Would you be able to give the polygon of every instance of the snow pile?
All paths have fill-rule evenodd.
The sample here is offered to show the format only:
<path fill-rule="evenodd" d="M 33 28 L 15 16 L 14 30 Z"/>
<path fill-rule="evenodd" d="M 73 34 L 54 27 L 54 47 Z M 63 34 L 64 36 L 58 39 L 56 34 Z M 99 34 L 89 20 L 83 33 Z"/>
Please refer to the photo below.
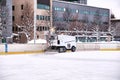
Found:
<path fill-rule="evenodd" d="M 44 39 L 39 39 L 35 40 L 35 43 L 46 43 L 48 42 Z M 32 41 L 28 41 L 28 43 L 34 43 L 34 40 L 30 40 Z"/>

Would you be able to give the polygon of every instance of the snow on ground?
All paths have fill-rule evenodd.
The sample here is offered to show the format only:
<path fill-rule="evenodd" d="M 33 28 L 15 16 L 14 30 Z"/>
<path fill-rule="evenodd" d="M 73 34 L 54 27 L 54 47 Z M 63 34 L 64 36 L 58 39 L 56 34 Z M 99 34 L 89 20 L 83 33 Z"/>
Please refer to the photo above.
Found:
<path fill-rule="evenodd" d="M 62 53 L 58 53 L 52 54 L 52 52 L 48 54 L 35 54 L 17 55 L 5 55 L 0 56 L 0 80 L 120 80 L 120 51 L 80 51 L 78 52 L 71 53 L 71 52 Z"/>
<path fill-rule="evenodd" d="M 37 43 L 46 43 L 48 42 L 44 39 L 38 39 L 36 40 L 35 41 Z M 34 41 L 34 40 L 32 40 L 27 43 L 34 43 Z"/>

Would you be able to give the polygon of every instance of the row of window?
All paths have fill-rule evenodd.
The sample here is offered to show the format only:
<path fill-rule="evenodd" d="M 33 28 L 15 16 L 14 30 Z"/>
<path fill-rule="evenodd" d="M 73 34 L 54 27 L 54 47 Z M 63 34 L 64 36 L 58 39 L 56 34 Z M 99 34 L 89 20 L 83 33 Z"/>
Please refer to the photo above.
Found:
<path fill-rule="evenodd" d="M 42 4 L 37 4 L 37 8 L 39 9 L 43 9 L 48 10 L 50 9 L 50 6 Z M 22 11 L 24 9 L 24 5 L 22 3 L 21 8 Z M 15 10 L 15 6 L 13 4 L 12 8 L 13 12 Z"/>
<path fill-rule="evenodd" d="M 48 31 L 49 29 L 49 27 L 43 26 L 37 26 L 37 31 Z M 13 29 L 12 27 L 13 31 L 23 31 L 21 29 L 17 27 L 13 27 Z"/>
<path fill-rule="evenodd" d="M 56 22 L 56 21 L 60 22 L 58 21 L 62 22 L 66 21 L 67 23 L 67 21 L 72 22 L 78 21 L 79 22 L 87 22 L 84 20 L 77 19 L 79 20 L 75 19 L 65 19 L 58 17 L 60 18 L 56 18 L 52 20 Z M 108 24 L 108 22 L 103 22 L 103 24 Z M 92 23 L 92 21 L 88 21 L 88 23 Z"/>
<path fill-rule="evenodd" d="M 72 13 L 77 13 L 90 15 L 94 15 L 99 14 L 97 12 L 93 11 L 82 10 L 74 9 L 72 9 L 68 10 Z M 58 7 L 54 7 L 54 10 L 57 11 L 65 12 L 66 10 L 66 8 Z M 101 13 L 98 15 L 103 16 L 109 16 L 109 14 L 107 13 Z"/>
<path fill-rule="evenodd" d="M 37 31 L 48 31 L 49 29 L 49 27 L 43 26 L 38 26 L 37 29 Z"/>
<path fill-rule="evenodd" d="M 21 29 L 17 27 L 13 27 L 12 30 L 15 31 L 21 31 Z"/>
<path fill-rule="evenodd" d="M 37 15 L 37 20 L 41 20 L 50 21 L 50 16 Z M 12 16 L 12 21 L 15 21 L 15 16 Z M 21 15 L 21 21 L 23 19 L 23 15 Z"/>
<path fill-rule="evenodd" d="M 12 16 L 12 21 L 15 21 L 15 16 Z M 21 15 L 21 20 L 23 20 L 23 15 Z"/>
<path fill-rule="evenodd" d="M 43 4 L 37 4 L 37 8 L 39 9 L 43 9 L 48 10 L 50 9 L 50 6 Z"/>
<path fill-rule="evenodd" d="M 24 9 L 24 5 L 22 3 L 21 8 L 22 11 Z M 15 6 L 13 4 L 12 8 L 13 12 L 15 10 Z"/>
<path fill-rule="evenodd" d="M 41 20 L 50 21 L 50 16 L 38 15 L 37 16 L 37 20 Z"/>

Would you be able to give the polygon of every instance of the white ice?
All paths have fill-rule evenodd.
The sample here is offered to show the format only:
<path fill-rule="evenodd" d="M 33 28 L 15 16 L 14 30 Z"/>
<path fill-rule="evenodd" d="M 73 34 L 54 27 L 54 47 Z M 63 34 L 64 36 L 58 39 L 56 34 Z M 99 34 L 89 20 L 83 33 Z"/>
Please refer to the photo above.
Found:
<path fill-rule="evenodd" d="M 57 53 L 57 51 L 54 55 L 51 51 L 51 53 L 39 54 L 35 54 L 17 55 L 4 55 L 0 56 L 0 80 L 120 80 L 120 51 L 78 51 L 80 52 L 75 52 Z"/>

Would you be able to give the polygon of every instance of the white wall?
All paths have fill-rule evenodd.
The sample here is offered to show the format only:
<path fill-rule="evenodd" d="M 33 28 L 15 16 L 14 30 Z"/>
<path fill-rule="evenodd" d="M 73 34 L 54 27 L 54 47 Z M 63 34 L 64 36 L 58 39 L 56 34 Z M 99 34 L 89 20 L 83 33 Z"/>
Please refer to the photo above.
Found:
<path fill-rule="evenodd" d="M 47 46 L 45 45 L 47 44 L 8 44 L 8 52 L 26 52 L 39 51 L 45 50 Z M 0 52 L 5 52 L 5 44 L 1 44 L 0 47 Z"/>
<path fill-rule="evenodd" d="M 120 50 L 120 43 L 112 43 L 106 42 L 108 43 L 78 43 L 77 46 L 77 50 Z"/>
<path fill-rule="evenodd" d="M 99 50 L 97 51 L 102 50 L 120 50 L 120 43 L 77 43 L 77 51 L 80 50 Z M 47 45 L 45 44 L 8 44 L 8 52 L 27 52 L 38 51 L 42 51 L 46 49 L 47 47 Z M 0 44 L 0 53 L 5 52 L 5 44 Z"/>

